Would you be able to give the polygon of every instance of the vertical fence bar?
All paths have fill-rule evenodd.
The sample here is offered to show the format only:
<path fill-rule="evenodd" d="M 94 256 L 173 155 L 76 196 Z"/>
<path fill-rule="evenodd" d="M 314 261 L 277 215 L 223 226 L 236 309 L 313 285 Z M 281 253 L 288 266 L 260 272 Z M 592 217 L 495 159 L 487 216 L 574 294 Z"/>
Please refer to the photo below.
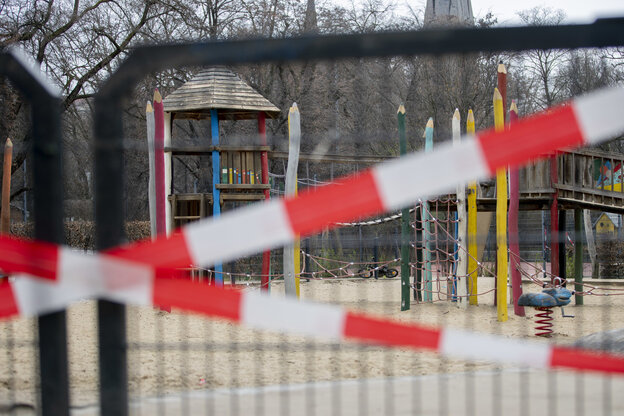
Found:
<path fill-rule="evenodd" d="M 59 243 L 64 243 L 63 222 L 63 199 L 61 162 L 62 158 L 62 144 L 60 126 L 60 100 L 51 98 L 45 102 L 32 102 L 33 122 L 33 161 L 34 217 L 35 239 Z M 44 315 L 38 318 L 39 337 L 42 415 L 69 415 L 69 383 L 68 370 L 66 312 L 61 311 Z"/>
<path fill-rule="evenodd" d="M 33 160 L 34 215 L 35 239 L 59 243 L 64 243 L 63 222 L 62 153 L 62 144 L 60 122 L 60 99 L 53 97 L 32 101 L 33 143 Z M 40 359 L 41 393 L 42 415 L 69 415 L 69 388 L 67 342 L 66 311 L 61 311 L 44 315 L 38 318 Z"/>
<path fill-rule="evenodd" d="M 108 95 L 103 89 L 95 98 L 95 209 L 96 249 L 103 250 L 120 244 L 125 240 L 123 202 L 123 177 L 124 173 L 123 162 L 122 106 L 120 97 Z M 104 300 L 98 300 L 98 328 L 100 383 L 100 412 L 102 416 L 128 416 L 128 390 L 126 328 L 125 320 L 126 310 L 124 305 Z"/>
<path fill-rule="evenodd" d="M 63 221 L 62 151 L 60 100 L 58 92 L 18 50 L 12 50 L 8 52 L 0 52 L 0 76 L 6 76 L 31 104 L 32 130 L 33 137 L 32 160 L 34 214 L 34 238 L 55 243 L 64 243 Z M 39 366 L 41 382 L 41 412 L 43 416 L 69 415 L 69 388 L 67 344 L 66 311 L 62 311 L 43 315 L 38 318 L 39 356 Z"/>

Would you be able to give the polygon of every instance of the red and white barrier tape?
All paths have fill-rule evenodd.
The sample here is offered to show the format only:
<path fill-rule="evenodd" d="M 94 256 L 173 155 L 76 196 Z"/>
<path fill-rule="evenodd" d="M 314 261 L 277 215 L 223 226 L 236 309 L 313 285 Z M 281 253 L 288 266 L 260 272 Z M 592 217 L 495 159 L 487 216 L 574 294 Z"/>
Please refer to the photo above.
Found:
<path fill-rule="evenodd" d="M 144 288 L 140 298 L 127 297 L 126 301 L 140 300 L 144 304 L 144 294 L 149 293 L 151 297 L 146 303 L 161 307 L 173 307 L 187 311 L 229 320 L 251 328 L 318 337 L 333 340 L 348 340 L 394 347 L 403 347 L 432 351 L 452 359 L 480 360 L 503 364 L 528 366 L 538 368 L 561 368 L 619 374 L 624 374 L 624 357 L 569 348 L 553 346 L 548 344 L 467 332 L 448 328 L 437 328 L 416 324 L 407 324 L 347 311 L 337 306 L 304 302 L 286 298 L 273 298 L 259 292 L 246 292 L 216 287 L 181 279 L 154 277 L 149 283 L 149 291 Z M 23 290 L 24 286 L 12 286 L 6 282 L 0 285 L 0 317 L 24 313 L 21 309 L 24 299 L 14 295 Z M 119 292 L 132 290 L 126 286 L 109 288 L 107 297 L 120 300 Z M 121 269 L 116 270 L 126 276 L 137 270 L 123 270 L 124 265 L 120 263 Z M 105 292 L 100 289 L 92 290 L 91 295 L 100 296 Z M 57 293 L 44 293 L 39 286 L 39 294 L 53 295 Z M 46 282 L 44 288 L 51 289 L 51 282 Z"/>
<path fill-rule="evenodd" d="M 80 298 L 103 297 L 122 302 L 174 307 L 229 319 L 257 328 L 303 332 L 313 335 L 355 339 L 382 344 L 430 349 L 455 358 L 481 359 L 541 367 L 562 367 L 624 373 L 624 359 L 617 357 L 500 338 L 391 322 L 345 312 L 341 308 L 265 298 L 258 294 L 236 292 L 156 276 L 158 270 L 218 263 L 288 243 L 297 235 L 309 235 L 333 224 L 404 207 L 426 196 L 452 191 L 456 183 L 490 177 L 499 167 L 516 166 L 555 150 L 597 143 L 624 133 L 624 120 L 618 107 L 624 100 L 624 88 L 614 88 L 576 99 L 569 104 L 515 123 L 513 130 L 498 133 L 487 131 L 466 139 L 459 146 L 443 145 L 432 153 L 407 156 L 341 180 L 337 184 L 302 193 L 297 197 L 258 204 L 187 226 L 170 237 L 123 247 L 97 255 L 78 254 L 52 245 L 0 238 L 0 269 L 20 276 L 13 282 L 0 284 L 0 316 L 40 314 L 63 307 Z M 435 180 L 429 176 L 436 171 Z"/>

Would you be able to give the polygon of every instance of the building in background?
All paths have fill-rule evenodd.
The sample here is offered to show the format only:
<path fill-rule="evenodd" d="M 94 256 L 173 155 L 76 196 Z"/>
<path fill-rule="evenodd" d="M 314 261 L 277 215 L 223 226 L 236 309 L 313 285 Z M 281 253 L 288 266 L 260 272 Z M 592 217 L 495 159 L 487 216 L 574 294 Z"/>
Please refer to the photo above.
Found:
<path fill-rule="evenodd" d="M 425 15 L 424 22 L 425 26 L 436 25 L 474 25 L 474 17 L 472 9 L 471 0 L 428 0 L 426 4 Z"/>

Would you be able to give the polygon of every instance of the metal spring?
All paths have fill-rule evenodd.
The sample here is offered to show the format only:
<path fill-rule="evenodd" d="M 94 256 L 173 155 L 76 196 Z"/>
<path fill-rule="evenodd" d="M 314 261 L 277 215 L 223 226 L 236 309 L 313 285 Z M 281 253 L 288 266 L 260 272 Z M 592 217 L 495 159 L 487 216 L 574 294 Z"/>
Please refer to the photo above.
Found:
<path fill-rule="evenodd" d="M 553 332 L 551 328 L 553 327 L 552 320 L 553 320 L 552 316 L 551 316 L 553 312 L 551 307 L 536 307 L 535 309 L 542 312 L 535 315 L 536 319 L 536 331 L 535 335 L 543 337 L 550 337 Z"/>

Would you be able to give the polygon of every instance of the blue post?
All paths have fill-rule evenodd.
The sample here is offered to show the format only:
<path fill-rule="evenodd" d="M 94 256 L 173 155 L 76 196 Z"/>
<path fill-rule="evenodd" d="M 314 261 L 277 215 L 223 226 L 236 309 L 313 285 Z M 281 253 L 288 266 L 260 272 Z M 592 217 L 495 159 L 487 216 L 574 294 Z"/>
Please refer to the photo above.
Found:
<path fill-rule="evenodd" d="M 216 185 L 220 183 L 220 156 L 218 150 L 214 149 L 212 153 L 213 177 L 213 187 L 212 191 L 213 197 L 213 217 L 219 217 L 221 212 L 220 201 L 220 192 L 217 188 Z M 218 111 L 215 109 L 211 109 L 211 126 L 212 146 L 219 146 L 219 128 Z M 222 263 L 214 264 L 216 286 L 221 287 L 223 286 L 223 272 Z"/>

